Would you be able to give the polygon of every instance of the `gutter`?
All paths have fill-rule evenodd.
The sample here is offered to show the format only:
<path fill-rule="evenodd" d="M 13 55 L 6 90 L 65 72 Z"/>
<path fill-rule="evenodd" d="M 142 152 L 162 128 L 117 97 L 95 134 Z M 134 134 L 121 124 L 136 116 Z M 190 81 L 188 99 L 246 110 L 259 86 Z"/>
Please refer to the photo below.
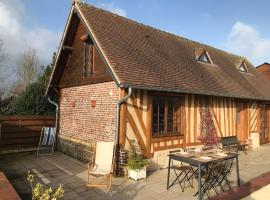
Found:
<path fill-rule="evenodd" d="M 48 97 L 48 101 L 55 106 L 56 106 L 56 114 L 55 118 L 56 116 L 55 125 L 55 130 L 57 134 L 58 123 L 58 119 L 59 105 L 55 102 L 50 99 L 50 97 Z"/>
<path fill-rule="evenodd" d="M 132 93 L 132 87 L 129 87 L 128 90 L 128 94 L 118 101 L 116 107 L 116 132 L 115 139 L 116 143 L 115 156 L 116 154 L 115 159 L 115 165 L 116 163 L 115 168 L 115 174 L 117 171 L 117 166 L 118 158 L 117 153 L 118 155 L 118 150 L 120 149 L 119 140 L 120 122 L 120 107 L 124 102 L 125 104 L 130 97 L 131 97 Z"/>
<path fill-rule="evenodd" d="M 200 91 L 195 91 L 186 89 L 178 88 L 165 88 L 156 86 L 140 85 L 125 84 L 121 84 L 122 87 L 127 88 L 131 87 L 137 89 L 141 89 L 153 91 L 166 92 L 182 93 L 187 94 L 203 95 L 208 96 L 224 97 L 229 98 L 242 99 L 247 100 L 266 101 L 270 101 L 270 98 L 262 97 L 243 96 L 239 96 L 221 93 L 214 92 Z"/>

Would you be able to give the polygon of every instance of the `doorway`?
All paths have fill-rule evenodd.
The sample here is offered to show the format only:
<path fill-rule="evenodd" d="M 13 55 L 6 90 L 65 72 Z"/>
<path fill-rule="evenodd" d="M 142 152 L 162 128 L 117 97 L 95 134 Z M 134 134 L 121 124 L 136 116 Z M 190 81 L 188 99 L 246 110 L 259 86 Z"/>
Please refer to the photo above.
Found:
<path fill-rule="evenodd" d="M 248 114 L 247 103 L 239 102 L 237 102 L 236 105 L 236 131 L 238 139 L 241 142 L 246 142 L 246 141 L 248 138 Z"/>
<path fill-rule="evenodd" d="M 269 142 L 269 105 L 267 104 L 261 104 L 260 107 L 260 144 L 270 143 Z"/>

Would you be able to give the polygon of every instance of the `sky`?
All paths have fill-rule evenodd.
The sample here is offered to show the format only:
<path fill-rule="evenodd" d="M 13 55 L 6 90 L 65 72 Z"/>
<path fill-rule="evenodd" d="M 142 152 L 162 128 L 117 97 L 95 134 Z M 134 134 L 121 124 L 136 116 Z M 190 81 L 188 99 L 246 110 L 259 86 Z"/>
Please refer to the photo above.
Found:
<path fill-rule="evenodd" d="M 85 0 L 84 2 L 94 5 L 139 22 L 190 39 L 239 55 L 244 56 L 256 66 L 265 62 L 270 62 L 270 28 L 269 24 L 270 14 L 270 0 L 206 0 L 202 1 L 198 0 L 99 0 Z M 50 62 L 53 52 L 57 50 L 71 4 L 72 0 L 0 0 L 0 37 L 4 42 L 4 47 L 9 58 L 4 65 L 0 69 L 0 74 L 6 74 L 12 76 L 12 70 L 16 66 L 18 54 L 28 47 L 36 48 L 41 65 L 46 65 Z"/>

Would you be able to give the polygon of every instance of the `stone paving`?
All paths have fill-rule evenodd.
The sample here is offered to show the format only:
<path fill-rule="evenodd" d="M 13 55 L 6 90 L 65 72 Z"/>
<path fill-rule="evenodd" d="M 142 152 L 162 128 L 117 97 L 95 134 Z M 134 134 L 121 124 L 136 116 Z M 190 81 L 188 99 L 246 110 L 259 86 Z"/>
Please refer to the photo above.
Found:
<path fill-rule="evenodd" d="M 109 199 L 122 200 L 136 200 L 153 199 L 157 200 L 168 199 L 172 200 L 185 199 L 198 199 L 192 195 L 196 192 L 196 185 L 194 189 L 186 188 L 185 192 L 181 192 L 179 185 L 173 186 L 170 190 L 166 190 L 166 184 L 167 170 L 164 169 L 148 173 L 148 179 L 135 182 L 135 181 L 122 178 L 113 178 L 113 188 L 111 192 L 105 189 L 100 189 L 92 188 L 87 190 L 85 187 L 85 183 L 87 178 L 86 171 L 86 165 L 70 157 L 59 152 L 57 152 L 53 155 L 47 155 L 37 156 L 33 153 L 23 153 L 3 155 L 0 156 L 0 171 L 4 172 L 22 199 L 31 199 L 30 187 L 26 180 L 27 172 L 28 170 L 32 170 L 38 180 L 53 187 L 57 187 L 60 183 L 63 184 L 65 192 L 64 199 L 93 199 L 91 200 L 100 199 L 105 200 Z M 270 145 L 265 145 L 256 150 L 249 150 L 247 155 L 241 153 L 239 158 L 241 183 L 245 183 L 261 174 L 270 171 Z M 235 184 L 235 169 L 234 167 L 230 177 L 233 186 Z"/>

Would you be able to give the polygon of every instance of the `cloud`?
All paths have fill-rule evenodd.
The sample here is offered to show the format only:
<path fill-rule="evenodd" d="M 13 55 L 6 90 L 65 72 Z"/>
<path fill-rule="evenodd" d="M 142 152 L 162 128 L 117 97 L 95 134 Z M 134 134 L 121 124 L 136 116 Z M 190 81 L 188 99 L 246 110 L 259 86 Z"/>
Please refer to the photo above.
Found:
<path fill-rule="evenodd" d="M 262 63 L 267 61 L 268 63 L 270 60 L 270 38 L 265 38 L 261 36 L 260 32 L 253 27 L 249 25 L 242 22 L 238 21 L 233 26 L 227 40 L 226 47 L 229 51 L 235 53 L 239 55 L 244 56 L 251 60 L 255 65 L 258 65 Z"/>
<path fill-rule="evenodd" d="M 41 64 L 47 65 L 46 64 L 50 63 L 53 51 L 57 51 L 56 50 L 61 34 L 61 33 L 50 30 L 40 26 L 28 27 L 24 24 L 24 20 L 31 17 L 26 11 L 24 5 L 21 0 L 0 0 L 0 37 L 4 42 L 4 46 L 5 50 L 8 55 L 8 60 L 5 64 L 5 68 L 0 68 L 0 74 L 6 73 L 10 75 L 13 71 L 16 66 L 18 54 L 25 49 L 29 47 L 35 48 Z"/>
<path fill-rule="evenodd" d="M 125 17 L 127 17 L 127 13 L 126 10 L 123 9 L 116 6 L 112 3 L 107 3 L 105 4 L 98 4 L 97 6 L 101 8 L 109 11 L 118 15 Z"/>

